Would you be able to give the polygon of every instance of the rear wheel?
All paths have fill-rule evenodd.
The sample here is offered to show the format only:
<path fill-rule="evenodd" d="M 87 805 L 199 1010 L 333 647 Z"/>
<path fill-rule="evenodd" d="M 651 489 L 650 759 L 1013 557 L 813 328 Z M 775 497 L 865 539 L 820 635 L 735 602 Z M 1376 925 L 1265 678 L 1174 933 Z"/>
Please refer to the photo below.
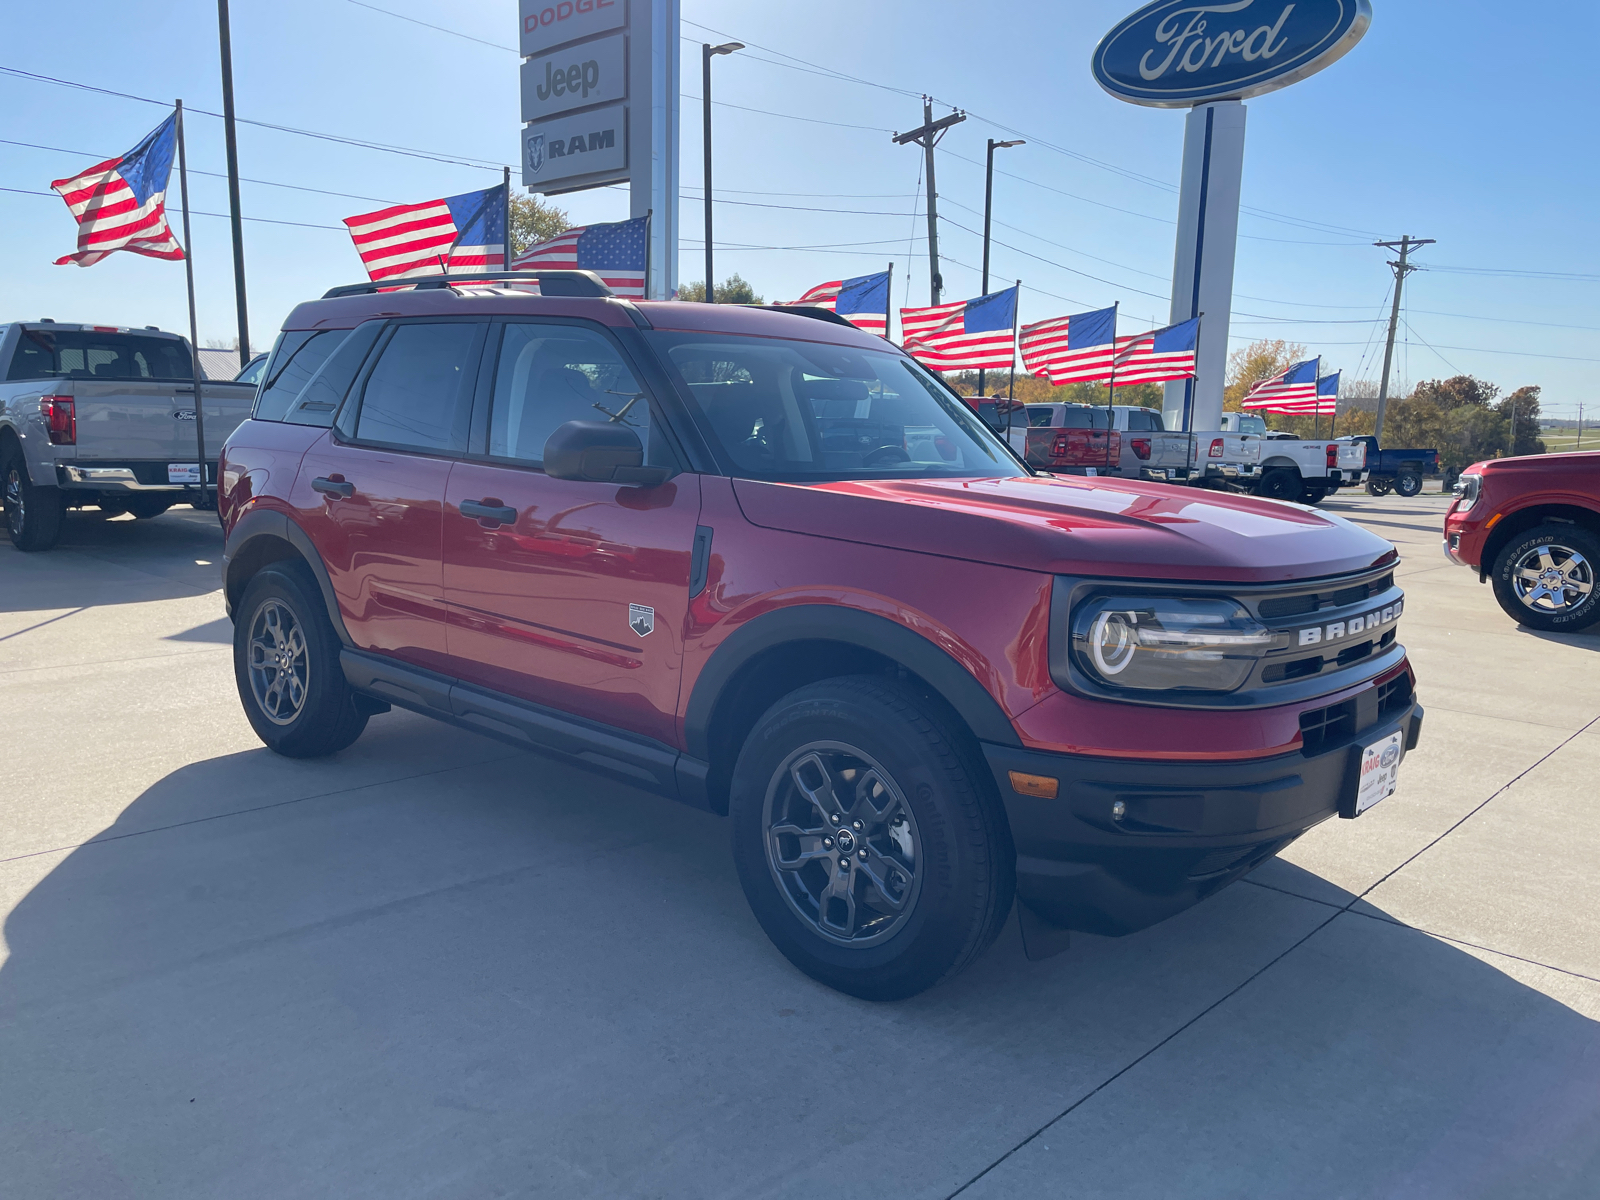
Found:
<path fill-rule="evenodd" d="M 799 970 L 832 987 L 867 1000 L 893 1000 L 912 996 L 965 968 L 993 941 L 1011 907 L 1015 886 L 1014 857 L 1009 834 L 977 750 L 936 703 L 893 680 L 853 675 L 798 688 L 772 705 L 740 751 L 732 781 L 730 810 L 736 867 L 753 912 L 774 944 Z"/>
<path fill-rule="evenodd" d="M 238 607 L 234 632 L 234 663 L 238 692 L 251 725 L 268 748 L 289 757 L 314 757 L 332 753 L 351 745 L 364 729 L 368 715 L 359 709 L 340 666 L 338 642 L 314 579 L 301 563 L 277 563 L 266 568 L 250 580 Z"/>
<path fill-rule="evenodd" d="M 1256 488 L 1256 495 L 1285 500 L 1297 500 L 1301 495 L 1304 486 L 1299 472 L 1289 468 L 1275 468 L 1268 471 Z"/>
<path fill-rule="evenodd" d="M 126 511 L 131 513 L 136 519 L 151 519 L 161 516 L 176 502 L 162 495 L 143 494 L 129 496 L 125 503 Z"/>
<path fill-rule="evenodd" d="M 1600 537 L 1579 526 L 1550 523 L 1527 531 L 1501 550 L 1494 563 L 1493 584 L 1496 598 L 1505 612 L 1521 624 L 1543 631 L 1575 631 L 1600 621 L 1600 591 L 1596 587 L 1600 558 Z"/>
<path fill-rule="evenodd" d="M 1421 475 L 1413 472 L 1400 473 L 1395 482 L 1395 492 L 1404 497 L 1413 497 L 1421 493 L 1423 482 Z"/>
<path fill-rule="evenodd" d="M 1369 495 L 1376 497 L 1385 496 L 1390 491 L 1392 484 L 1388 478 L 1370 478 L 1366 484 L 1366 490 Z"/>
<path fill-rule="evenodd" d="M 26 552 L 50 549 L 58 541 L 64 514 L 64 507 L 59 489 L 55 487 L 37 487 L 30 480 L 18 445 L 10 443 L 0 453 L 0 501 L 3 505 L 7 531 L 15 547 Z"/>
<path fill-rule="evenodd" d="M 1326 498 L 1330 491 L 1328 487 L 1320 485 L 1306 485 L 1303 489 L 1301 495 L 1301 502 L 1308 505 L 1316 505 L 1320 503 Z"/>

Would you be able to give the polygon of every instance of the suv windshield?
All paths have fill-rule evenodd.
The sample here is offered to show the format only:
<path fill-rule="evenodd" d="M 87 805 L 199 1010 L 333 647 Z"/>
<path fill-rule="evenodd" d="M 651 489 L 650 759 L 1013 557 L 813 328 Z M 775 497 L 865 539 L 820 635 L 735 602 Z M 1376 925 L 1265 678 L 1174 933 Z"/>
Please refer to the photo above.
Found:
<path fill-rule="evenodd" d="M 1025 469 L 969 407 L 909 359 L 898 354 L 786 339 L 661 332 L 648 333 L 660 357 L 676 369 L 680 390 L 692 403 L 695 417 L 720 458 L 736 475 L 778 482 L 814 482 L 857 479 L 1002 477 L 1025 473 Z"/>

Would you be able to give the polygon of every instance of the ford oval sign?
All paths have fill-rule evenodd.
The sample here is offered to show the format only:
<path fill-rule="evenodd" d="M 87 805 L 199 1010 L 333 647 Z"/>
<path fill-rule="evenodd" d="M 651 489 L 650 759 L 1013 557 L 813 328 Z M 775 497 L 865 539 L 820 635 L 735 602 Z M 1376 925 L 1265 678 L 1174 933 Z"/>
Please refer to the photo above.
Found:
<path fill-rule="evenodd" d="M 1372 20 L 1369 0 L 1226 0 L 1201 4 L 1190 0 L 1157 0 L 1124 19 L 1100 42 L 1092 57 L 1093 76 L 1106 91 L 1128 102 L 1155 107 L 1186 107 L 1215 100 L 1247 98 L 1284 87 L 1317 72 L 1346 53 L 1364 34 Z"/>

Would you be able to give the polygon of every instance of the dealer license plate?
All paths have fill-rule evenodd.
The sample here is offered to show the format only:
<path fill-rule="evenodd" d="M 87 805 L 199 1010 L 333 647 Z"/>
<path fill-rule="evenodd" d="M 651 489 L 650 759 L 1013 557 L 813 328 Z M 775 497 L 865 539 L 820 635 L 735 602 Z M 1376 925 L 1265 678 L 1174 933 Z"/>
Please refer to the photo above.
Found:
<path fill-rule="evenodd" d="M 1398 770 L 1402 754 L 1402 732 L 1397 732 L 1364 747 L 1363 751 L 1355 809 L 1358 815 L 1392 794 L 1396 790 Z"/>
<path fill-rule="evenodd" d="M 200 484 L 199 468 L 198 464 L 190 463 L 169 463 L 167 468 L 168 482 L 178 484 L 185 483 Z"/>

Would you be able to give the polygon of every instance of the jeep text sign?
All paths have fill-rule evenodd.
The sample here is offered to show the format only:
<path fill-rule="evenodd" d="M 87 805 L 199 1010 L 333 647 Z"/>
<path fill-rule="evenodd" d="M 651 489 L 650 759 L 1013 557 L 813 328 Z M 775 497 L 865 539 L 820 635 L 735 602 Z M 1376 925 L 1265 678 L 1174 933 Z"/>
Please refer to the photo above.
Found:
<path fill-rule="evenodd" d="M 568 111 L 627 98 L 625 34 L 619 33 L 528 59 L 521 66 L 522 116 L 523 121 L 536 121 Z"/>
<path fill-rule="evenodd" d="M 562 180 L 604 172 L 616 172 L 616 178 L 627 179 L 626 104 L 616 103 L 605 108 L 559 117 L 529 126 L 523 130 L 523 183 L 540 192 L 559 187 Z"/>
<path fill-rule="evenodd" d="M 520 54 L 524 57 L 537 54 L 551 47 L 624 26 L 626 18 L 626 0 L 519 0 Z"/>
<path fill-rule="evenodd" d="M 1372 18 L 1368 0 L 1214 0 L 1208 4 L 1188 0 L 1157 0 L 1122 20 L 1099 44 L 1090 60 L 1095 80 L 1109 93 L 1128 102 L 1156 107 L 1186 107 L 1221 99 L 1243 99 L 1283 87 L 1319 71 L 1346 53 L 1364 34 Z"/>

